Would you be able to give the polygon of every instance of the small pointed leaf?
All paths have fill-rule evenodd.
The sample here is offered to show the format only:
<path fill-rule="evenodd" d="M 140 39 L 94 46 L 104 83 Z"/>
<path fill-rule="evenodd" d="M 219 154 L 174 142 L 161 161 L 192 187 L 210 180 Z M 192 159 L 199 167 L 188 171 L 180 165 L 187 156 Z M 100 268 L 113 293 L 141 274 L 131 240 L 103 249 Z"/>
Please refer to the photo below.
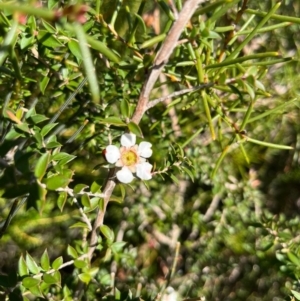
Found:
<path fill-rule="evenodd" d="M 81 198 L 81 201 L 84 207 L 90 208 L 91 206 L 91 204 L 89 196 L 87 194 L 83 194 Z"/>
<path fill-rule="evenodd" d="M 297 300 L 300 300 L 300 293 L 294 290 L 291 290 L 292 293 Z"/>
<path fill-rule="evenodd" d="M 36 286 L 38 283 L 39 285 L 40 280 L 35 278 L 29 277 L 25 277 L 22 281 L 22 285 L 26 288 L 30 288 Z"/>
<path fill-rule="evenodd" d="M 46 185 L 49 190 L 55 190 L 59 188 L 64 188 L 69 184 L 70 180 L 70 178 L 60 174 L 56 175 L 55 175 L 50 178 L 49 177 L 46 181 Z"/>
<path fill-rule="evenodd" d="M 36 115 L 29 116 L 31 117 L 29 119 L 35 124 L 37 124 L 44 121 L 49 119 L 49 118 L 45 116 L 40 114 L 36 114 Z"/>
<path fill-rule="evenodd" d="M 69 227 L 72 228 L 84 228 L 89 229 L 88 225 L 86 223 L 80 222 L 78 222 Z"/>
<path fill-rule="evenodd" d="M 128 126 L 129 131 L 139 137 L 143 138 L 143 135 L 141 130 L 139 126 L 135 123 L 131 121 L 127 126 Z"/>
<path fill-rule="evenodd" d="M 83 260 L 75 260 L 74 263 L 75 267 L 79 269 L 83 269 L 83 268 L 87 267 L 87 262 Z"/>
<path fill-rule="evenodd" d="M 43 137 L 44 137 L 59 123 L 51 123 L 46 125 L 42 128 L 41 132 L 40 132 Z"/>
<path fill-rule="evenodd" d="M 122 99 L 120 106 L 122 116 L 125 117 L 129 117 L 129 111 L 130 113 L 129 105 L 128 101 L 126 99 Z"/>
<path fill-rule="evenodd" d="M 44 273 L 46 274 L 43 275 L 43 279 L 45 283 L 50 284 L 56 284 L 57 282 L 57 281 L 52 275 Z"/>
<path fill-rule="evenodd" d="M 48 271 L 50 268 L 50 262 L 49 257 L 47 252 L 47 248 L 42 255 L 41 258 L 41 267 L 42 267 L 44 271 Z"/>
<path fill-rule="evenodd" d="M 75 194 L 82 192 L 84 189 L 88 187 L 86 184 L 77 184 L 74 188 L 73 190 Z"/>
<path fill-rule="evenodd" d="M 61 255 L 60 257 L 57 258 L 53 261 L 52 266 L 53 269 L 58 270 L 63 263 L 63 259 Z"/>
<path fill-rule="evenodd" d="M 64 192 L 60 192 L 59 195 L 57 202 L 57 205 L 61 212 L 62 212 L 66 201 L 67 200 L 67 196 L 68 196 L 67 192 L 63 191 Z"/>
<path fill-rule="evenodd" d="M 91 280 L 91 276 L 87 273 L 81 273 L 83 274 L 79 274 L 78 276 L 80 280 L 86 284 L 90 284 L 89 283 Z"/>
<path fill-rule="evenodd" d="M 27 253 L 26 256 L 26 262 L 27 266 L 31 273 L 36 274 L 38 274 L 40 270 L 37 264 L 31 256 Z"/>
<path fill-rule="evenodd" d="M 47 169 L 48 164 L 50 159 L 50 153 L 48 152 L 44 154 L 38 159 L 35 169 L 35 176 L 40 180 L 42 179 Z"/>
<path fill-rule="evenodd" d="M 27 265 L 22 255 L 21 256 L 18 262 L 18 272 L 20 276 L 28 275 L 29 273 L 29 269 L 28 271 Z"/>
<path fill-rule="evenodd" d="M 106 237 L 108 241 L 113 242 L 115 237 L 114 233 L 108 226 L 104 225 L 102 225 L 101 227 L 100 225 L 100 230 L 102 234 Z"/>
<path fill-rule="evenodd" d="M 126 124 L 123 120 L 120 119 L 122 118 L 114 117 L 108 117 L 104 119 L 100 119 L 99 122 L 102 124 L 109 124 L 117 126 L 122 126 L 120 127 L 124 126 L 125 128 Z"/>
<path fill-rule="evenodd" d="M 75 259 L 78 258 L 78 254 L 76 250 L 72 246 L 68 245 L 67 252 L 67 254 L 71 256 L 71 257 Z"/>

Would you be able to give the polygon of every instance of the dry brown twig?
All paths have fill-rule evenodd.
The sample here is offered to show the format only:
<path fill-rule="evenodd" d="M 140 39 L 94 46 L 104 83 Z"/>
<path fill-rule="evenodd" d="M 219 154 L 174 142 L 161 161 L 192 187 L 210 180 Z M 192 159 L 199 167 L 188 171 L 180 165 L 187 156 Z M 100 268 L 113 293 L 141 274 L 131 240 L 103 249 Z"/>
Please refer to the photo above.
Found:
<path fill-rule="evenodd" d="M 200 4 L 204 2 L 204 0 L 187 0 L 172 27 L 162 46 L 157 54 L 152 67 L 147 78 L 144 83 L 140 96 L 138 100 L 137 106 L 132 118 L 132 121 L 138 124 L 147 110 L 150 96 L 150 94 L 161 72 L 177 44 L 180 36 L 186 25 Z M 104 200 L 103 208 L 99 209 L 91 232 L 90 245 L 88 256 L 90 260 L 91 260 L 97 244 L 98 237 L 97 233 L 100 226 L 103 225 L 104 217 L 109 200 L 116 185 L 115 174 L 115 170 L 114 168 L 109 171 L 108 178 L 103 190 Z"/>

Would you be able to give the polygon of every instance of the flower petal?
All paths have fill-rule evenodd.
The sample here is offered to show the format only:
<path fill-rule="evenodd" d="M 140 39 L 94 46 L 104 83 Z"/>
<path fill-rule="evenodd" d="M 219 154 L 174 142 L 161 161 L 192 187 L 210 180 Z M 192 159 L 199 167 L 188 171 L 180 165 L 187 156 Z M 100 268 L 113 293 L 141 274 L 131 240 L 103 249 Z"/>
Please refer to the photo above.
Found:
<path fill-rule="evenodd" d="M 131 182 L 134 178 L 133 174 L 132 173 L 129 169 L 130 168 L 125 167 L 124 166 L 121 170 L 116 173 L 117 179 L 121 182 L 127 184 Z"/>
<path fill-rule="evenodd" d="M 136 135 L 131 133 L 126 133 L 121 136 L 121 145 L 126 147 L 130 147 L 135 145 L 136 141 Z"/>
<path fill-rule="evenodd" d="M 151 164 L 147 162 L 142 162 L 144 163 L 138 164 L 136 166 L 136 174 L 140 179 L 145 180 L 150 180 L 152 178 L 151 169 L 152 171 L 152 166 Z"/>
<path fill-rule="evenodd" d="M 152 145 L 151 143 L 144 141 L 140 143 L 138 149 L 138 154 L 142 157 L 147 158 L 151 157 L 152 153 L 152 148 L 151 150 Z"/>
<path fill-rule="evenodd" d="M 119 148 L 113 145 L 109 145 L 106 147 L 105 156 L 107 161 L 112 164 L 116 163 L 120 157 L 120 153 Z"/>

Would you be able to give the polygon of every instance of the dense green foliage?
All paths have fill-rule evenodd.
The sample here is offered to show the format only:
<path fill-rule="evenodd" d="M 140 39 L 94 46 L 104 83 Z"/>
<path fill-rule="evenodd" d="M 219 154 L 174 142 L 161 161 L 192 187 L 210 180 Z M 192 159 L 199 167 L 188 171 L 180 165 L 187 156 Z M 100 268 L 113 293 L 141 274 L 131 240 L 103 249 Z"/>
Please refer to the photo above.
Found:
<path fill-rule="evenodd" d="M 300 134 L 298 84 L 300 79 L 298 46 L 300 17 L 300 5 L 295 1 L 242 1 L 234 0 L 202 1 L 188 24 L 182 28 L 182 33 L 172 54 L 165 62 L 164 68 L 151 93 L 149 109 L 142 115 L 139 123 L 133 120 L 144 84 L 155 67 L 155 57 L 164 44 L 186 1 L 105 0 L 74 2 L 50 0 L 39 3 L 34 1 L 0 2 L 0 113 L 0 236 L 0 300 L 128 300 L 136 298 L 166 300 L 171 287 L 175 289 L 178 300 L 193 298 L 211 300 L 279 300 L 300 299 L 298 280 L 300 276 L 299 221 L 300 201 L 299 140 Z M 115 168 L 105 160 L 102 152 L 110 144 L 118 145 L 123 132 L 136 133 L 138 141 L 151 141 L 153 154 L 149 161 L 153 166 L 151 181 L 137 179 L 127 185 L 111 179 L 116 184 L 107 207 L 104 193 Z M 102 214 L 106 216 L 98 230 L 92 222 Z M 99 233 L 96 244 L 91 246 L 93 231 Z M 173 97 L 166 96 L 186 89 L 190 89 Z"/>

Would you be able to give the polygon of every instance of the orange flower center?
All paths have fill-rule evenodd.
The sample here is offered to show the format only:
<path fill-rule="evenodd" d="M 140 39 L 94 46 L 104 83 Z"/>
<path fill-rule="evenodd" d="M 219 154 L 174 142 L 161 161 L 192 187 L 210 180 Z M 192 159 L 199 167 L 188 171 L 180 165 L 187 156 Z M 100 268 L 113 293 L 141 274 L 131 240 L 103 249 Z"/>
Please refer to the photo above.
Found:
<path fill-rule="evenodd" d="M 121 155 L 121 159 L 124 166 L 131 166 L 136 164 L 138 160 L 138 157 L 136 153 L 132 150 L 125 150 Z"/>

